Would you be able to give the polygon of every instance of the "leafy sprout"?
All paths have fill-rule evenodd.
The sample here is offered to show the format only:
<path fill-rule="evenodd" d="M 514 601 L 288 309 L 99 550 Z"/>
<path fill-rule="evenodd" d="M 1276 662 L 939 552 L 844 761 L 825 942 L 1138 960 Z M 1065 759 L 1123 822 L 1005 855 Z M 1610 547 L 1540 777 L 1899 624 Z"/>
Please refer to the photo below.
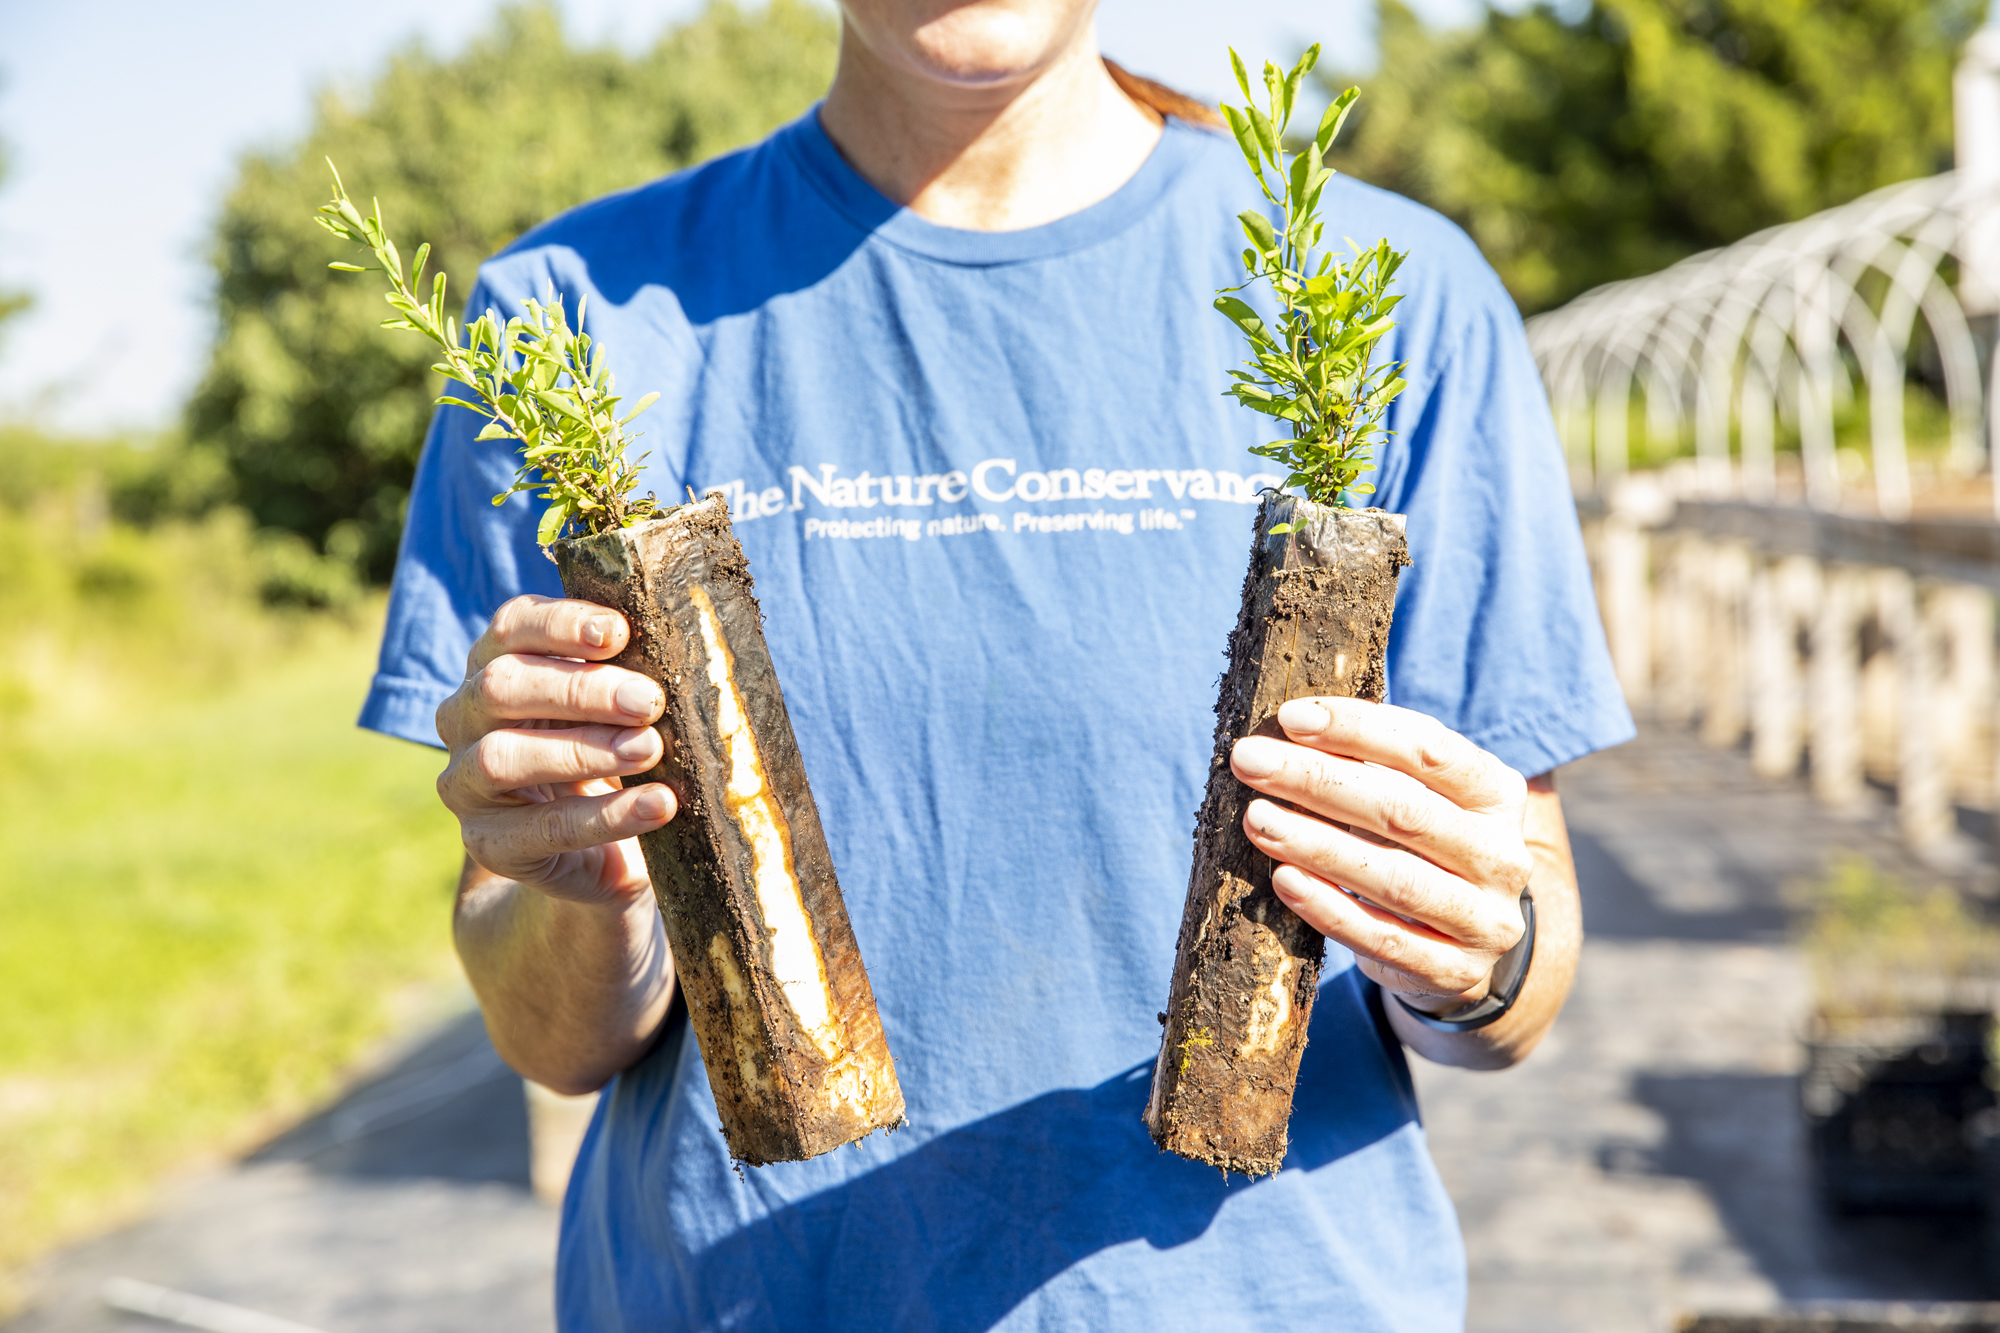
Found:
<path fill-rule="evenodd" d="M 580 331 L 585 311 L 579 303 L 576 331 L 570 327 L 560 299 L 524 302 L 525 314 L 502 322 L 491 308 L 461 331 L 445 307 L 446 274 L 435 272 L 428 301 L 416 294 L 431 247 L 426 243 L 417 250 L 407 278 L 399 251 L 385 230 L 378 201 L 366 216 L 350 201 L 334 168 L 334 197 L 317 210 L 323 228 L 373 253 L 374 267 L 334 261 L 329 267 L 342 272 L 383 272 L 390 283 L 385 299 L 396 312 L 382 327 L 419 332 L 441 348 L 444 359 L 431 368 L 473 392 L 476 403 L 447 394 L 435 401 L 467 408 L 488 419 L 477 440 L 518 440 L 523 458 L 512 485 L 492 500 L 497 506 L 516 493 L 540 488 L 548 504 L 536 536 L 544 546 L 566 535 L 573 526 L 583 533 L 607 533 L 656 517 L 663 511 L 653 495 L 635 496 L 645 455 L 628 459 L 626 426 L 659 397 L 649 392 L 625 415 L 601 346 Z"/>
<path fill-rule="evenodd" d="M 1359 93 L 1350 87 L 1329 105 L 1309 146 L 1287 155 L 1283 144 L 1301 82 L 1316 63 L 1321 48 L 1315 43 L 1288 73 L 1267 61 L 1263 73 L 1268 110 L 1257 109 L 1243 62 L 1232 48 L 1229 58 L 1247 106 L 1221 108 L 1266 200 L 1280 215 L 1279 227 L 1259 208 L 1238 215 L 1250 247 L 1241 253 L 1247 281 L 1220 294 L 1214 306 L 1245 335 L 1251 354 L 1226 392 L 1250 408 L 1290 423 L 1293 437 L 1253 447 L 1252 452 L 1290 469 L 1285 485 L 1300 487 L 1314 504 L 1345 508 L 1347 493 L 1371 494 L 1373 486 L 1357 480 L 1372 464 L 1374 448 L 1389 435 L 1381 423 L 1389 406 L 1406 386 L 1399 364 L 1374 364 L 1378 342 L 1395 325 L 1390 314 L 1401 299 L 1387 292 L 1406 254 L 1392 250 L 1385 239 L 1366 249 L 1349 241 L 1352 257 L 1342 260 L 1317 250 L 1323 230 L 1318 208 L 1325 185 L 1335 173 L 1323 162 Z M 1252 306 L 1234 294 L 1265 278 L 1281 306 L 1275 327 L 1266 323 Z"/>

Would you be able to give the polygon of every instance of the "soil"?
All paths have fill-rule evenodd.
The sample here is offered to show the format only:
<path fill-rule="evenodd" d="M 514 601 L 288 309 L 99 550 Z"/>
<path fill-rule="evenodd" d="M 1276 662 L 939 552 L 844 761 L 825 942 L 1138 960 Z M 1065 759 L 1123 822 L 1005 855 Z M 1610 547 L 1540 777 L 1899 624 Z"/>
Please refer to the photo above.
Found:
<path fill-rule="evenodd" d="M 654 521 L 616 533 L 556 542 L 552 547 L 567 595 L 620 610 L 633 629 L 629 646 L 612 662 L 657 680 L 668 699 L 660 724 L 667 755 L 656 768 L 625 783 L 663 782 L 675 792 L 680 811 L 666 827 L 640 839 L 731 1154 L 750 1165 L 810 1158 L 904 1120 L 902 1094 L 766 644 L 748 566 L 719 494 Z"/>
<path fill-rule="evenodd" d="M 1259 512 L 1238 623 L 1230 636 L 1207 793 L 1198 816 L 1193 867 L 1159 1056 L 1145 1118 L 1157 1144 L 1180 1155 L 1250 1176 L 1276 1173 L 1284 1159 L 1293 1094 L 1323 956 L 1323 937 L 1282 904 L 1269 885 L 1273 863 L 1250 844 L 1241 821 L 1252 792 L 1232 775 L 1228 757 L 1235 740 L 1253 734 L 1280 735 L 1274 715 L 1283 701 L 1329 695 L 1381 701 L 1386 691 L 1386 656 L 1399 569 L 1409 564 L 1402 517 L 1379 510 L 1323 510 L 1295 497 L 1267 494 Z M 1297 522 L 1297 532 L 1273 535 L 1271 528 Z"/>

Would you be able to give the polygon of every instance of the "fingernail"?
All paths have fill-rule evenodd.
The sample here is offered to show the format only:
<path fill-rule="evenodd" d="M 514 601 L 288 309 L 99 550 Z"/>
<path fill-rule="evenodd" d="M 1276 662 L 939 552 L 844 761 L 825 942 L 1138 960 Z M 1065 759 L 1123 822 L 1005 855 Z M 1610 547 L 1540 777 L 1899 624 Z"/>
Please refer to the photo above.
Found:
<path fill-rule="evenodd" d="M 1250 778 L 1265 778 L 1278 771 L 1283 763 L 1277 742 L 1261 737 L 1250 737 L 1237 742 L 1232 752 L 1232 762 L 1240 774 Z"/>
<path fill-rule="evenodd" d="M 1256 801 L 1250 804 L 1246 811 L 1246 818 L 1253 831 L 1261 836 L 1272 837 L 1277 836 L 1277 821 L 1275 815 L 1275 807 L 1268 802 Z"/>
<path fill-rule="evenodd" d="M 604 617 L 594 617 L 583 623 L 580 636 L 587 645 L 593 647 L 602 647 L 610 642 L 614 628 L 613 622 Z"/>
<path fill-rule="evenodd" d="M 622 760 L 635 761 L 649 757 L 653 751 L 652 732 L 650 728 L 641 728 L 628 731 L 622 734 L 613 745 L 613 753 Z"/>
<path fill-rule="evenodd" d="M 1275 866 L 1270 882 L 1274 892 L 1288 907 L 1302 901 L 1306 895 L 1302 877 L 1294 868 L 1288 865 Z"/>
<path fill-rule="evenodd" d="M 635 799 L 633 809 L 636 817 L 645 821 L 656 822 L 664 819 L 668 813 L 668 793 L 661 787 L 653 787 L 643 790 Z"/>
<path fill-rule="evenodd" d="M 615 693 L 615 701 L 619 710 L 630 716 L 651 719 L 659 710 L 662 700 L 658 686 L 647 680 L 627 680 L 619 685 Z"/>
<path fill-rule="evenodd" d="M 1295 735 L 1317 735 L 1327 730 L 1331 723 L 1331 714 L 1322 704 L 1311 700 L 1293 700 L 1282 704 L 1277 714 L 1280 725 L 1287 733 Z"/>

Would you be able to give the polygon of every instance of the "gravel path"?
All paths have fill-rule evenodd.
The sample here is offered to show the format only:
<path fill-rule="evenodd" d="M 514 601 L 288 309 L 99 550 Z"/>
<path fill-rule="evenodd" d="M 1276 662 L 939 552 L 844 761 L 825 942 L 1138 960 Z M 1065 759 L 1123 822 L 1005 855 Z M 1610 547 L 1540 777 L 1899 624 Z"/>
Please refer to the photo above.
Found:
<path fill-rule="evenodd" d="M 1472 1333 L 1663 1333 L 1682 1312 L 1774 1309 L 1783 1302 L 1835 1299 L 1969 1299 L 1992 1294 L 1972 1227 L 1891 1220 L 1833 1224 L 1814 1209 L 1796 1106 L 1797 1032 L 1807 1001 L 1803 971 L 1785 941 L 1784 883 L 1818 873 L 1831 850 L 1850 847 L 1915 877 L 1880 808 L 1836 819 L 1796 788 L 1754 780 L 1742 755 L 1709 752 L 1681 733 L 1649 729 L 1636 744 L 1577 764 L 1562 780 L 1585 890 L 1589 937 L 1577 992 L 1551 1039 L 1524 1068 L 1497 1076 L 1418 1068 L 1432 1146 L 1464 1221 L 1472 1272 Z M 237 1304 L 329 1333 L 541 1333 L 548 1328 L 555 1215 L 528 1194 L 525 1115 L 519 1082 L 495 1058 L 474 1015 L 449 1023 L 340 1102 L 244 1162 L 175 1186 L 146 1221 L 54 1256 L 37 1274 L 40 1302 L 5 1333 L 131 1333 L 163 1325 L 107 1309 L 97 1295 L 105 1279 L 122 1275 Z M 1991 871 L 1978 867 L 1960 876 L 1990 892 Z"/>

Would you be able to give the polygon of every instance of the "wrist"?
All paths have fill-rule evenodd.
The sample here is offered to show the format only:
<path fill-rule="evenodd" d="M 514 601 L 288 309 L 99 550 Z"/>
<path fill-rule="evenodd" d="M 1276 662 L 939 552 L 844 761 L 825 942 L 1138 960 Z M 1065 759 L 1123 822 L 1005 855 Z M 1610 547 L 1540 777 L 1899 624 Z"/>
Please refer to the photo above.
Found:
<path fill-rule="evenodd" d="M 1406 1007 L 1436 1018 L 1454 1017 L 1457 1011 L 1470 1009 L 1486 998 L 1491 990 L 1491 973 L 1475 987 L 1456 994 L 1409 994 L 1397 992 L 1396 996 Z"/>
<path fill-rule="evenodd" d="M 1468 1004 L 1457 1002 L 1463 997 L 1422 997 L 1414 1001 L 1399 994 L 1393 998 L 1416 1021 L 1433 1030 L 1454 1034 L 1475 1031 L 1497 1022 L 1509 1012 L 1524 988 L 1533 957 L 1536 937 L 1536 915 L 1531 891 L 1524 888 L 1519 899 L 1525 931 L 1518 942 L 1498 959 L 1485 984 L 1485 994 Z M 1421 1003 L 1424 998 L 1452 999 L 1453 1003 L 1439 1012 Z"/>
<path fill-rule="evenodd" d="M 649 885 L 613 889 L 587 896 L 578 896 L 544 885 L 524 884 L 539 904 L 539 915 L 558 930 L 569 929 L 588 931 L 594 934 L 613 933 L 651 933 L 659 908 Z"/>
<path fill-rule="evenodd" d="M 530 891 L 529 895 L 547 910 L 573 910 L 584 915 L 609 918 L 656 909 L 655 896 L 636 847 L 607 844 L 584 851 L 549 857 L 540 863 L 548 878 L 536 878 L 494 870 L 478 862 L 468 845 L 461 894 L 499 888 Z"/>

